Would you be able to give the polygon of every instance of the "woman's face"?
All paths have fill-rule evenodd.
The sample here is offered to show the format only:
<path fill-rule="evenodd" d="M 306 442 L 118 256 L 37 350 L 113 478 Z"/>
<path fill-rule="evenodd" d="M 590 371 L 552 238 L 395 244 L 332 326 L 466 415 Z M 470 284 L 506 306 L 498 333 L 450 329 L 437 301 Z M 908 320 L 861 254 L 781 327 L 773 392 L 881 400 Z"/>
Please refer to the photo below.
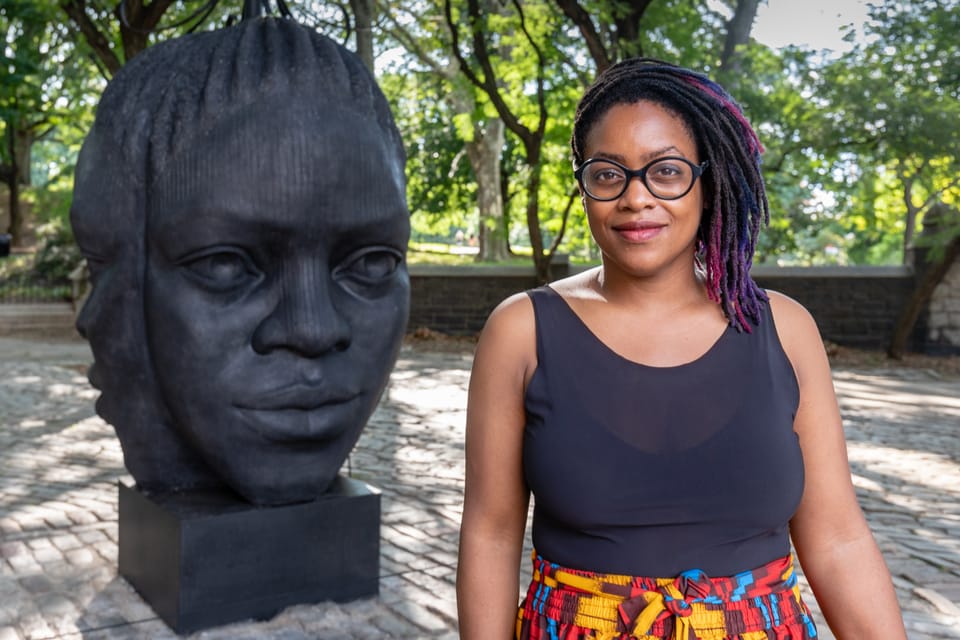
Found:
<path fill-rule="evenodd" d="M 409 231 L 401 164 L 376 125 L 345 111 L 332 112 L 320 123 L 284 108 L 260 107 L 248 111 L 243 118 L 217 127 L 173 162 L 152 189 L 148 215 L 145 302 L 147 337 L 161 391 L 177 428 L 229 485 L 252 502 L 266 504 L 312 499 L 324 491 L 337 473 L 378 401 L 398 352 L 408 313 L 409 282 L 404 261 Z"/>
<path fill-rule="evenodd" d="M 617 199 L 610 201 L 597 201 L 581 193 L 591 231 L 602 253 L 605 270 L 619 272 L 636 277 L 655 277 L 692 273 L 697 235 L 704 203 L 701 180 L 697 179 L 689 193 L 675 200 L 663 200 L 653 196 L 640 179 L 635 177 L 629 183 L 625 192 Z M 696 165 L 701 163 L 695 141 L 680 118 L 655 102 L 643 101 L 635 103 L 615 105 L 599 118 L 585 137 L 585 159 L 596 158 L 612 159 L 634 171 L 659 158 L 681 157 Z"/>

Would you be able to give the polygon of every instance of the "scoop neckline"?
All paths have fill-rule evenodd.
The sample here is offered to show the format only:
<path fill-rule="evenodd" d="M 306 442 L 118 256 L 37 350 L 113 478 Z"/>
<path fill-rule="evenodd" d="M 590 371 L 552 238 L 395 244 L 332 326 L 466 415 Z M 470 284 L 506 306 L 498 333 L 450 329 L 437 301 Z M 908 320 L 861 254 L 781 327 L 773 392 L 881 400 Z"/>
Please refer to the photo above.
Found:
<path fill-rule="evenodd" d="M 678 370 L 696 365 L 707 359 L 717 350 L 733 329 L 732 325 L 727 325 L 721 333 L 702 354 L 687 362 L 673 365 L 658 366 L 635 361 L 623 355 L 604 342 L 575 311 L 564 296 L 549 285 L 544 285 L 544 289 L 560 300 L 565 308 L 585 333 L 605 351 L 624 363 L 637 367 L 657 371 L 665 371 Z"/>

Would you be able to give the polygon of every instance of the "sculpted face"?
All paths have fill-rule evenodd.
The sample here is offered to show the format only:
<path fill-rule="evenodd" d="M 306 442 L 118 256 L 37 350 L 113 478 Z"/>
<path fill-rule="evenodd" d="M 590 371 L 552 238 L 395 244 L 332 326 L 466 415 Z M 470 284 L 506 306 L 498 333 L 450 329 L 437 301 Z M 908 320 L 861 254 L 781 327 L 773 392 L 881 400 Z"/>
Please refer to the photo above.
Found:
<path fill-rule="evenodd" d="M 96 361 L 89 371 L 90 383 L 102 392 L 96 403 L 97 413 L 115 427 L 123 450 L 125 463 L 141 489 L 148 491 L 164 491 L 175 481 L 177 488 L 195 488 L 220 484 L 208 468 L 169 425 L 169 417 L 158 397 L 145 338 L 142 315 L 143 229 L 142 212 L 144 191 L 136 188 L 136 179 L 126 171 L 120 150 L 102 134 L 95 133 L 88 137 L 78 162 L 71 216 L 74 235 L 87 261 L 92 287 L 77 319 L 77 329 L 89 342 Z"/>
<path fill-rule="evenodd" d="M 276 102 L 256 104 L 196 139 L 153 183 L 148 199 L 144 300 L 146 335 L 159 388 L 177 431 L 226 482 L 251 502 L 266 504 L 312 499 L 328 488 L 378 402 L 399 349 L 408 311 L 409 282 L 404 261 L 409 232 L 401 161 L 378 126 L 340 107 L 318 113 Z"/>

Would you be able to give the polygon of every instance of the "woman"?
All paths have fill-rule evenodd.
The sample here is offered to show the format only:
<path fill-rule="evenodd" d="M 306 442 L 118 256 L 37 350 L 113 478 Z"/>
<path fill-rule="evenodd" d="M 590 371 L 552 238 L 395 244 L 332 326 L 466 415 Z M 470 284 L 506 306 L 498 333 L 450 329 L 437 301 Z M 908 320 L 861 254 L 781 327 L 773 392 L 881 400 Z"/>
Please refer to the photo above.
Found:
<path fill-rule="evenodd" d="M 800 639 L 817 636 L 792 571 L 791 539 L 826 619 L 838 638 L 902 639 L 906 637 L 888 571 L 858 505 L 849 472 L 841 421 L 821 340 L 811 316 L 793 299 L 759 289 L 748 275 L 759 226 L 769 213 L 759 165 L 760 143 L 733 99 L 704 76 L 659 61 L 634 59 L 609 68 L 585 94 L 576 112 L 572 145 L 576 179 L 593 236 L 602 252 L 602 266 L 505 300 L 489 318 L 477 348 L 468 403 L 466 486 L 458 576 L 458 598 L 462 638 L 687 638 Z M 518 617 L 515 596 L 530 491 L 534 493 L 534 576 Z"/>

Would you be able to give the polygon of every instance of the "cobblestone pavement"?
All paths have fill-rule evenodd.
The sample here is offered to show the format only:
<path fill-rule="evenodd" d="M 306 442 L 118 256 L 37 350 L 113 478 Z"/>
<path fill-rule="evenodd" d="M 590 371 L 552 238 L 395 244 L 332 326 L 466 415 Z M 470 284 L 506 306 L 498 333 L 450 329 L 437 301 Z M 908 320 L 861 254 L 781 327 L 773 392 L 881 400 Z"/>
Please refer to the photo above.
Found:
<path fill-rule="evenodd" d="M 85 344 L 77 341 L 43 342 L 0 338 L 0 582 L 0 640 L 47 639 L 90 640 L 175 637 L 116 571 L 117 480 L 128 480 L 113 431 L 92 413 L 95 394 L 82 373 L 91 358 Z M 465 355 L 404 349 L 386 394 L 350 460 L 353 474 L 382 489 L 381 596 L 344 605 L 325 604 L 293 606 L 269 621 L 237 623 L 193 635 L 203 639 L 456 638 L 454 580 L 463 470 L 463 433 L 465 394 L 470 358 Z M 960 638 L 960 381 L 946 381 L 921 371 L 841 371 L 835 374 L 846 422 L 851 462 L 860 498 L 892 570 L 911 639 Z M 833 638 L 821 622 L 821 637 Z"/>

